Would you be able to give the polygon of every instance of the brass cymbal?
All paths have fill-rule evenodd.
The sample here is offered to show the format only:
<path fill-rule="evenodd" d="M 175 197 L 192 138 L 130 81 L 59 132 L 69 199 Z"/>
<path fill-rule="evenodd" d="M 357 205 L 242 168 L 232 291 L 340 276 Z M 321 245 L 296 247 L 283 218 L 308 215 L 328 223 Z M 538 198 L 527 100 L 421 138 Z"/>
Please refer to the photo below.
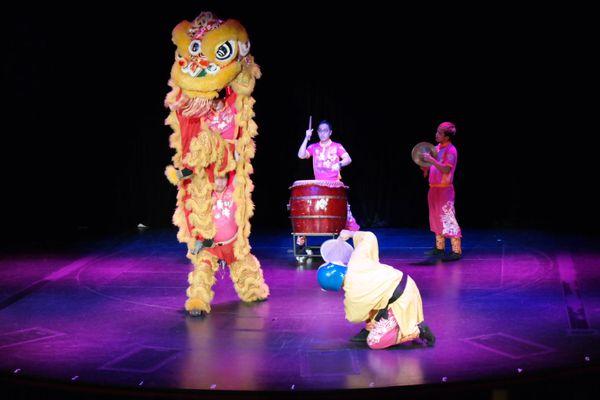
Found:
<path fill-rule="evenodd" d="M 433 164 L 423 161 L 423 155 L 427 153 L 431 154 L 434 157 L 438 156 L 434 145 L 428 142 L 421 142 L 414 146 L 411 152 L 411 156 L 414 162 L 420 166 L 424 167 L 428 167 Z"/>

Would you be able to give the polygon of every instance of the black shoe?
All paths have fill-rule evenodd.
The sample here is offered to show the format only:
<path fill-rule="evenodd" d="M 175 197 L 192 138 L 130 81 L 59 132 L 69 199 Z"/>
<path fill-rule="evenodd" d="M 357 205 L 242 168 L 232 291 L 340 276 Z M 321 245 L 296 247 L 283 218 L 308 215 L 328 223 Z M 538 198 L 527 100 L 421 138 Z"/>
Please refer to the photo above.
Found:
<path fill-rule="evenodd" d="M 351 342 L 366 342 L 369 334 L 369 332 L 367 329 L 363 328 L 361 331 L 350 339 Z"/>
<path fill-rule="evenodd" d="M 424 254 L 428 256 L 443 256 L 445 253 L 444 249 L 439 249 L 435 248 L 425 252 Z"/>
<path fill-rule="evenodd" d="M 443 257 L 442 260 L 442 261 L 446 262 L 451 261 L 456 261 L 461 259 L 462 258 L 462 254 L 453 252 L 448 255 Z"/>
<path fill-rule="evenodd" d="M 420 334 L 419 333 L 419 338 L 423 340 L 426 344 L 426 345 L 430 347 L 434 346 L 435 342 L 436 339 L 431 330 L 427 325 L 423 324 L 419 324 Z"/>
<path fill-rule="evenodd" d="M 187 314 L 193 317 L 197 317 L 201 319 L 203 319 L 207 314 L 205 311 L 201 310 L 189 310 Z"/>
<path fill-rule="evenodd" d="M 252 303 L 259 303 L 266 302 L 268 299 L 268 297 L 264 297 L 266 298 L 259 298 L 251 302 Z"/>

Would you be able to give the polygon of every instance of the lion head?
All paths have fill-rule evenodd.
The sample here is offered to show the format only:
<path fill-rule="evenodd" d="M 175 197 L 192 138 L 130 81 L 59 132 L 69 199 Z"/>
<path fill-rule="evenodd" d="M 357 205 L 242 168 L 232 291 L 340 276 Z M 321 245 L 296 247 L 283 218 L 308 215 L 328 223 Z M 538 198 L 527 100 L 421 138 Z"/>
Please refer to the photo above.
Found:
<path fill-rule="evenodd" d="M 250 44 L 246 30 L 237 20 L 230 19 L 225 21 L 218 19 L 209 12 L 202 12 L 193 22 L 183 21 L 176 26 L 172 33 L 172 39 L 176 47 L 175 61 L 171 70 L 171 81 L 180 88 L 187 97 L 192 98 L 212 99 L 218 96 L 218 92 L 227 86 L 236 79 L 244 67 L 244 64 L 252 63 L 249 53 Z"/>

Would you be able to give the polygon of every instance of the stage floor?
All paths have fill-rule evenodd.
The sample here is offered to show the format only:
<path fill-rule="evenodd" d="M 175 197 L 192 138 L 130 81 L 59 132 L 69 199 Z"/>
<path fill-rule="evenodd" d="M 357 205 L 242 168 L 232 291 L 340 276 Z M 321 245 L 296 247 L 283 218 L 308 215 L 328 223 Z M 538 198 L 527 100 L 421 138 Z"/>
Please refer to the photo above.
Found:
<path fill-rule="evenodd" d="M 114 240 L 98 241 L 73 251 L 5 254 L 0 260 L 0 374 L 44 378 L 68 382 L 132 387 L 231 390 L 297 390 L 372 388 L 514 378 L 562 368 L 576 368 L 597 365 L 600 355 L 597 330 L 600 325 L 600 242 L 534 232 L 466 231 L 464 241 L 464 259 L 451 263 L 426 263 L 422 254 L 431 246 L 431 235 L 425 231 L 387 229 L 373 231 L 379 236 L 381 261 L 409 273 L 417 283 L 423 299 L 425 320 L 438 338 L 435 348 L 412 345 L 377 351 L 348 341 L 362 327 L 345 321 L 341 293 L 323 292 L 316 282 L 316 270 L 320 262 L 299 266 L 291 253 L 290 233 L 257 233 L 253 238 L 253 250 L 262 264 L 272 294 L 267 302 L 247 305 L 238 301 L 228 274 L 218 274 L 212 313 L 202 321 L 185 315 L 183 308 L 189 265 L 183 245 L 176 243 L 174 231 L 148 231 Z"/>

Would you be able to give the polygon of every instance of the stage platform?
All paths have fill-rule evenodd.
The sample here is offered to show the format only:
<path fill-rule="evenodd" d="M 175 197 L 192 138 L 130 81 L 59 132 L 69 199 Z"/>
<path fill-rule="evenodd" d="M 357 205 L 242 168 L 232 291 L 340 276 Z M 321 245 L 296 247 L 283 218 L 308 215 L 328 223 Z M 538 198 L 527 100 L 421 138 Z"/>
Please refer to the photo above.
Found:
<path fill-rule="evenodd" d="M 213 311 L 204 319 L 189 317 L 183 311 L 189 266 L 184 246 L 176 242 L 174 230 L 148 231 L 90 242 L 62 251 L 12 251 L 0 257 L 0 372 L 4 385 L 37 385 L 50 393 L 53 386 L 69 391 L 120 393 L 120 397 L 149 393 L 175 393 L 177 397 L 230 390 L 222 396 L 259 391 L 282 394 L 309 391 L 315 395 L 333 390 L 355 390 L 365 395 L 406 389 L 455 387 L 491 383 L 490 389 L 502 388 L 503 382 L 538 380 L 575 370 L 579 376 L 598 372 L 600 312 L 600 242 L 594 239 L 529 231 L 464 231 L 464 259 L 449 264 L 427 259 L 422 253 L 430 248 L 433 237 L 426 231 L 395 229 L 374 229 L 380 241 L 380 260 L 409 274 L 417 283 L 423 299 L 425 320 L 438 339 L 431 349 L 415 343 L 377 352 L 348 340 L 362 328 L 344 320 L 343 293 L 321 291 L 315 278 L 320 258 L 299 265 L 293 255 L 289 231 L 258 232 L 252 237 L 253 251 L 262 264 L 271 295 L 268 301 L 246 305 L 237 299 L 227 271 L 217 273 Z"/>

